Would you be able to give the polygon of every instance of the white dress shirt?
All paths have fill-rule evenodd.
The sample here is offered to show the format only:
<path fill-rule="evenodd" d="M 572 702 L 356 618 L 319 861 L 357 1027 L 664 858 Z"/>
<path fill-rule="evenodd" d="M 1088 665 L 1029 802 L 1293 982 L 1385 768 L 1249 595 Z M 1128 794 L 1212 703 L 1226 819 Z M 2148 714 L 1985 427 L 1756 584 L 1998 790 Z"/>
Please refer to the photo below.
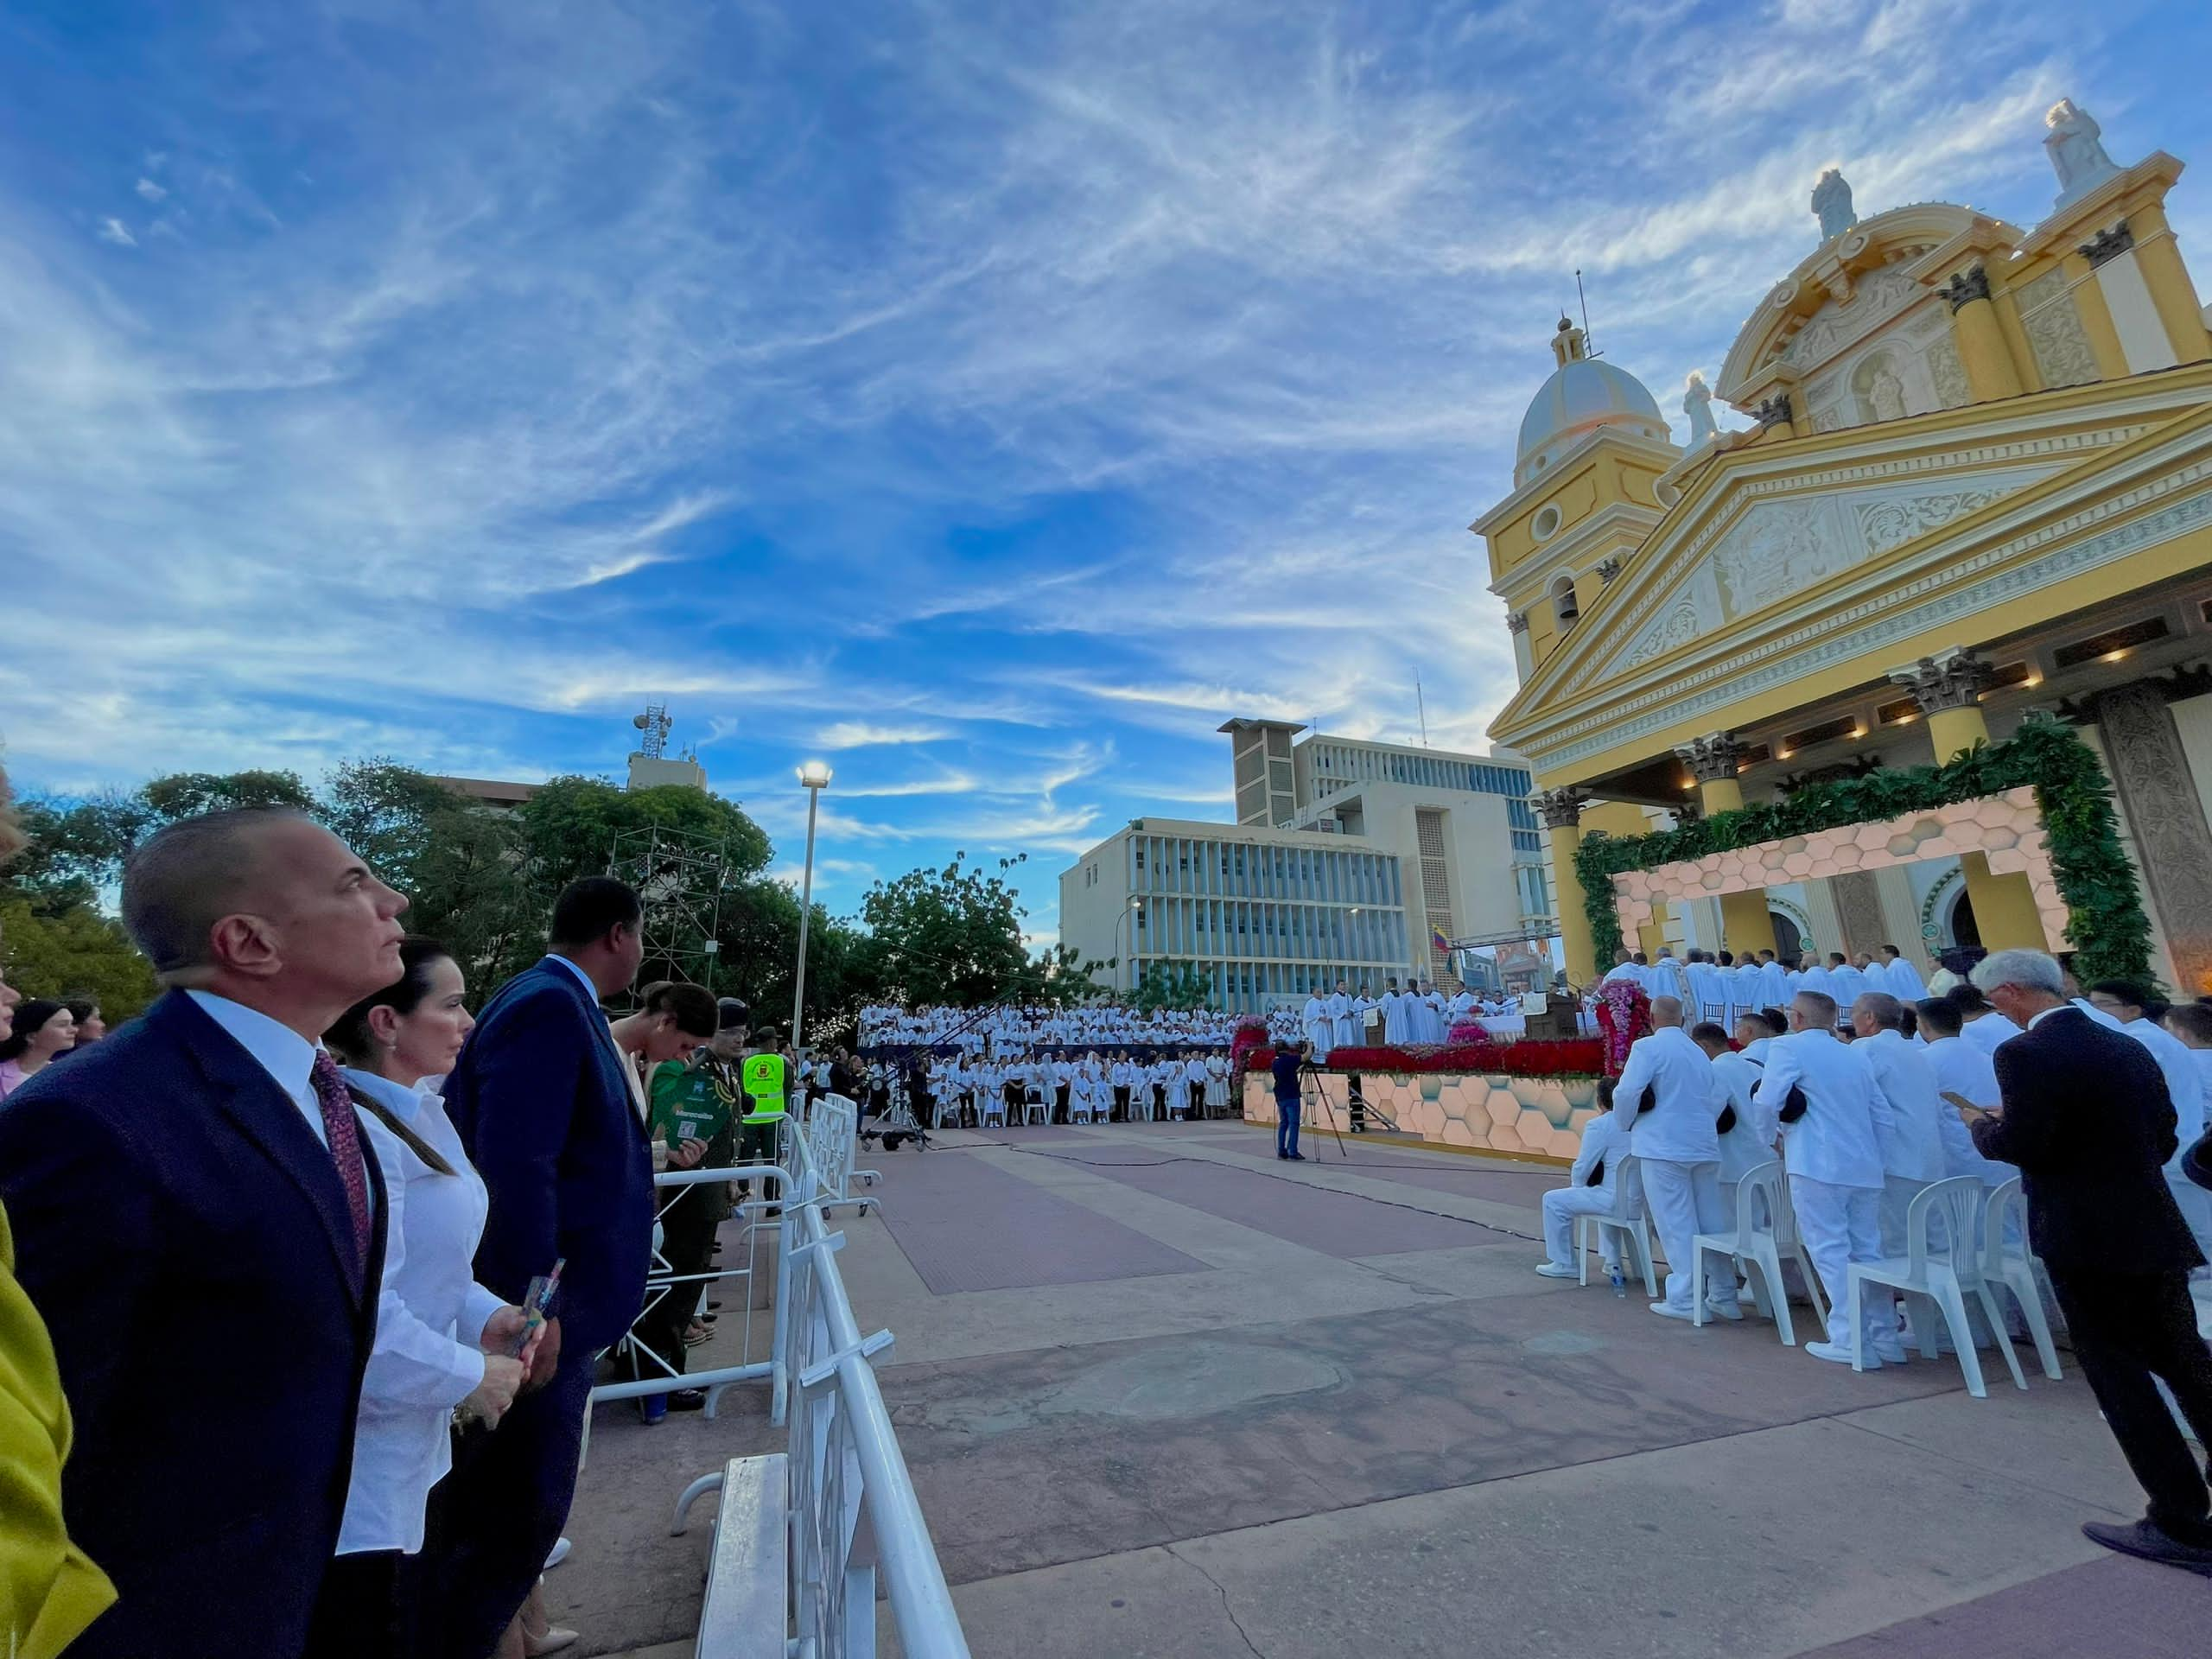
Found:
<path fill-rule="evenodd" d="M 203 990 L 188 989 L 184 993 L 257 1062 L 300 1111 L 315 1138 L 327 1150 L 327 1132 L 311 1078 L 317 1046 L 274 1019 L 234 1001 Z"/>
<path fill-rule="evenodd" d="M 319 1144 L 328 1153 L 328 1133 L 311 1077 L 319 1047 L 274 1019 L 234 1001 L 198 989 L 186 989 L 185 994 L 249 1053 L 296 1107 Z M 372 1215 L 375 1213 L 377 1197 L 374 1183 L 367 1183 L 367 1198 Z M 362 1126 L 365 1159 L 368 1121 L 356 1111 L 356 1122 Z"/>
<path fill-rule="evenodd" d="M 1627 1141 L 1624 1149 L 1638 1157 L 1688 1163 L 1718 1162 L 1720 1156 L 1715 1122 L 1722 1104 L 1720 1086 L 1705 1054 L 1680 1027 L 1667 1027 L 1653 1031 L 1633 1044 L 1615 1090 L 1615 1113 L 1621 1121 L 1616 1135 Z M 1648 1112 L 1637 1110 L 1648 1096 L 1654 1103 Z"/>
<path fill-rule="evenodd" d="M 1999 1046 L 2020 1033 L 2022 1028 L 2005 1015 L 1992 1012 L 1975 1019 L 1966 1020 L 1962 1026 L 1961 1039 L 1986 1056 L 1993 1056 Z"/>
<path fill-rule="evenodd" d="M 1830 1185 L 1878 1189 L 1884 1186 L 1884 1165 L 1875 1126 L 1878 1089 L 1869 1058 L 1826 1030 L 1810 1029 L 1773 1039 L 1768 1052 L 1764 1075 L 1755 1097 L 1761 1109 L 1779 1114 L 1792 1084 L 1802 1087 L 1808 1108 L 1796 1122 L 1781 1124 L 1785 1166 L 1789 1173 Z"/>
<path fill-rule="evenodd" d="M 365 1145 L 378 1159 L 385 1177 L 391 1215 L 373 1345 L 363 1379 L 352 1473 L 337 1554 L 395 1549 L 412 1553 L 423 1548 L 426 1496 L 449 1467 L 451 1409 L 480 1385 L 486 1365 L 477 1342 L 504 1300 L 474 1281 L 472 1262 L 487 1214 L 488 1197 L 438 1098 L 347 1067 L 346 1080 L 391 1109 L 454 1169 L 453 1176 L 437 1173 L 374 1116 L 362 1116 Z"/>
<path fill-rule="evenodd" d="M 1925 1183 L 1944 1179 L 1946 1166 L 1941 1118 L 1956 1118 L 1956 1111 L 1942 1103 L 1936 1073 L 1921 1049 L 1906 1040 L 1900 1031 L 1885 1029 L 1852 1046 L 1866 1055 L 1887 1109 L 1876 1111 L 1876 1128 L 1886 1175 Z"/>

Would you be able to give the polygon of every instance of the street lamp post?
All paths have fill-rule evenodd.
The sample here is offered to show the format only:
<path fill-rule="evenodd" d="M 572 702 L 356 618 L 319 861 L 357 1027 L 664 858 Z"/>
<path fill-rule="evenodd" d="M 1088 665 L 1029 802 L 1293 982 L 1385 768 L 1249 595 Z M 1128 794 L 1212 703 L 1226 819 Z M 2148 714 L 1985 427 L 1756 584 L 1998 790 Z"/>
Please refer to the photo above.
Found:
<path fill-rule="evenodd" d="M 810 924 L 810 893 L 819 794 L 830 783 L 833 773 L 826 762 L 810 760 L 798 768 L 798 778 L 809 794 L 809 804 L 801 906 L 801 923 L 795 984 L 791 1041 L 795 1058 L 803 1070 L 806 1052 L 802 1043 L 804 1004 Z"/>
<path fill-rule="evenodd" d="M 1144 902 L 1141 897 L 1131 899 L 1117 916 L 1113 936 L 1116 950 L 1119 950 L 1122 924 L 1133 912 L 1141 912 Z M 1135 985 L 1134 959 L 1129 962 L 1130 972 L 1130 991 L 1134 992 Z M 1134 956 L 1134 927 L 1131 928 L 1129 943 L 1132 959 Z"/>

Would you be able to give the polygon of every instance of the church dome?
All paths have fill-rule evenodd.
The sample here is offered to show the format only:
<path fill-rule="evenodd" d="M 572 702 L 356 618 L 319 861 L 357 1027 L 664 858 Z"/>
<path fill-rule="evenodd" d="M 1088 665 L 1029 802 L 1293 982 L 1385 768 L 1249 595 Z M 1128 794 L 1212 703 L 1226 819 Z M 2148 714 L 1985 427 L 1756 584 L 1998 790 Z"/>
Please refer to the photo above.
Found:
<path fill-rule="evenodd" d="M 1650 391 L 1632 375 L 1611 364 L 1587 357 L 1583 332 L 1563 317 L 1552 345 L 1559 366 L 1534 397 L 1520 428 L 1515 476 L 1516 486 L 1528 481 L 1582 435 L 1602 426 L 1619 426 L 1640 436 L 1671 444 L 1671 431 Z"/>

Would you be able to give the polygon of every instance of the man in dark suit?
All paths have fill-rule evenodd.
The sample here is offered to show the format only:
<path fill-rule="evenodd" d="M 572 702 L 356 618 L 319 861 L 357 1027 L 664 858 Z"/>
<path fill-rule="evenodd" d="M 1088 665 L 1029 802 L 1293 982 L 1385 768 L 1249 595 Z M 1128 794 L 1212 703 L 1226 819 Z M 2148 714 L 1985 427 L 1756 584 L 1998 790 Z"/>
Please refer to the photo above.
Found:
<path fill-rule="evenodd" d="M 557 1300 L 526 1392 L 454 1475 L 452 1529 L 455 1541 L 443 1615 L 455 1659 L 484 1659 L 497 1644 L 531 1588 L 566 1520 L 574 1491 L 595 1355 L 626 1334 L 643 1304 L 653 1219 L 652 1166 L 645 1120 L 599 1001 L 629 988 L 643 959 L 639 896 L 613 878 L 590 877 L 569 885 L 555 904 L 549 956 L 500 988 L 486 1005 L 444 1087 L 444 1104 L 490 1194 L 490 1211 L 475 1262 L 478 1280 L 497 1294 L 519 1302 L 532 1279 L 565 1261 Z"/>
<path fill-rule="evenodd" d="M 2131 1524 L 2086 1523 L 2084 1535 L 2109 1548 L 2212 1576 L 2212 1493 L 2152 1379 L 2163 1377 L 2201 1442 L 2212 1445 L 2212 1353 L 2198 1333 L 2187 1276 L 2202 1261 L 2162 1172 L 2177 1148 L 2176 1113 L 2158 1062 L 2141 1044 L 2094 1020 L 2064 998 L 2062 967 L 2044 952 L 2008 949 L 1988 956 L 1970 976 L 1992 1005 L 2024 1031 L 1998 1047 L 1993 1058 L 2004 1103 L 2001 1116 L 1970 1109 L 1964 1114 L 1982 1154 L 2021 1167 L 2033 1249 L 2044 1260 L 2083 1370 L 2117 1442 L 2150 1500 L 2145 1519 Z"/>
<path fill-rule="evenodd" d="M 48 1067 L 0 1107 L 0 1192 L 16 1231 L 18 1276 L 49 1326 L 78 1436 L 62 1484 L 69 1533 L 113 1581 L 119 1599 L 69 1649 L 85 1659 L 297 1659 L 337 1537 L 351 1471 L 355 1414 L 377 1313 L 386 1198 L 341 1080 L 316 1039 L 348 1007 L 398 977 L 403 897 L 383 885 L 337 837 L 294 812 L 243 809 L 181 821 L 150 836 L 128 861 L 121 889 L 124 922 L 169 990 L 145 1016 L 67 1065 Z"/>

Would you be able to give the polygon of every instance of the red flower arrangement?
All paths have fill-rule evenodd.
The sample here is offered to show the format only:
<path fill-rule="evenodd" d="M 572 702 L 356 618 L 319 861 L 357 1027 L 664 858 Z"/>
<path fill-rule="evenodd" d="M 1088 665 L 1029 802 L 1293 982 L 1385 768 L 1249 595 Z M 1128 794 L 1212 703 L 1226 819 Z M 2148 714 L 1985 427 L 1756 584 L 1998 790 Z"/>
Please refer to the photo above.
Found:
<path fill-rule="evenodd" d="M 1255 1054 L 1272 1053 L 1272 1039 L 1264 1021 L 1248 1019 L 1239 1023 L 1233 1034 L 1230 1065 L 1232 1074 L 1241 1076 L 1254 1065 Z"/>
<path fill-rule="evenodd" d="M 1599 1039 L 1520 1039 L 1502 1043 L 1488 1039 L 1479 1041 L 1454 1041 L 1440 1046 L 1357 1047 L 1342 1046 L 1332 1050 L 1324 1068 L 1332 1072 L 1476 1073 L 1535 1077 L 1599 1077 L 1604 1074 L 1604 1046 Z"/>

